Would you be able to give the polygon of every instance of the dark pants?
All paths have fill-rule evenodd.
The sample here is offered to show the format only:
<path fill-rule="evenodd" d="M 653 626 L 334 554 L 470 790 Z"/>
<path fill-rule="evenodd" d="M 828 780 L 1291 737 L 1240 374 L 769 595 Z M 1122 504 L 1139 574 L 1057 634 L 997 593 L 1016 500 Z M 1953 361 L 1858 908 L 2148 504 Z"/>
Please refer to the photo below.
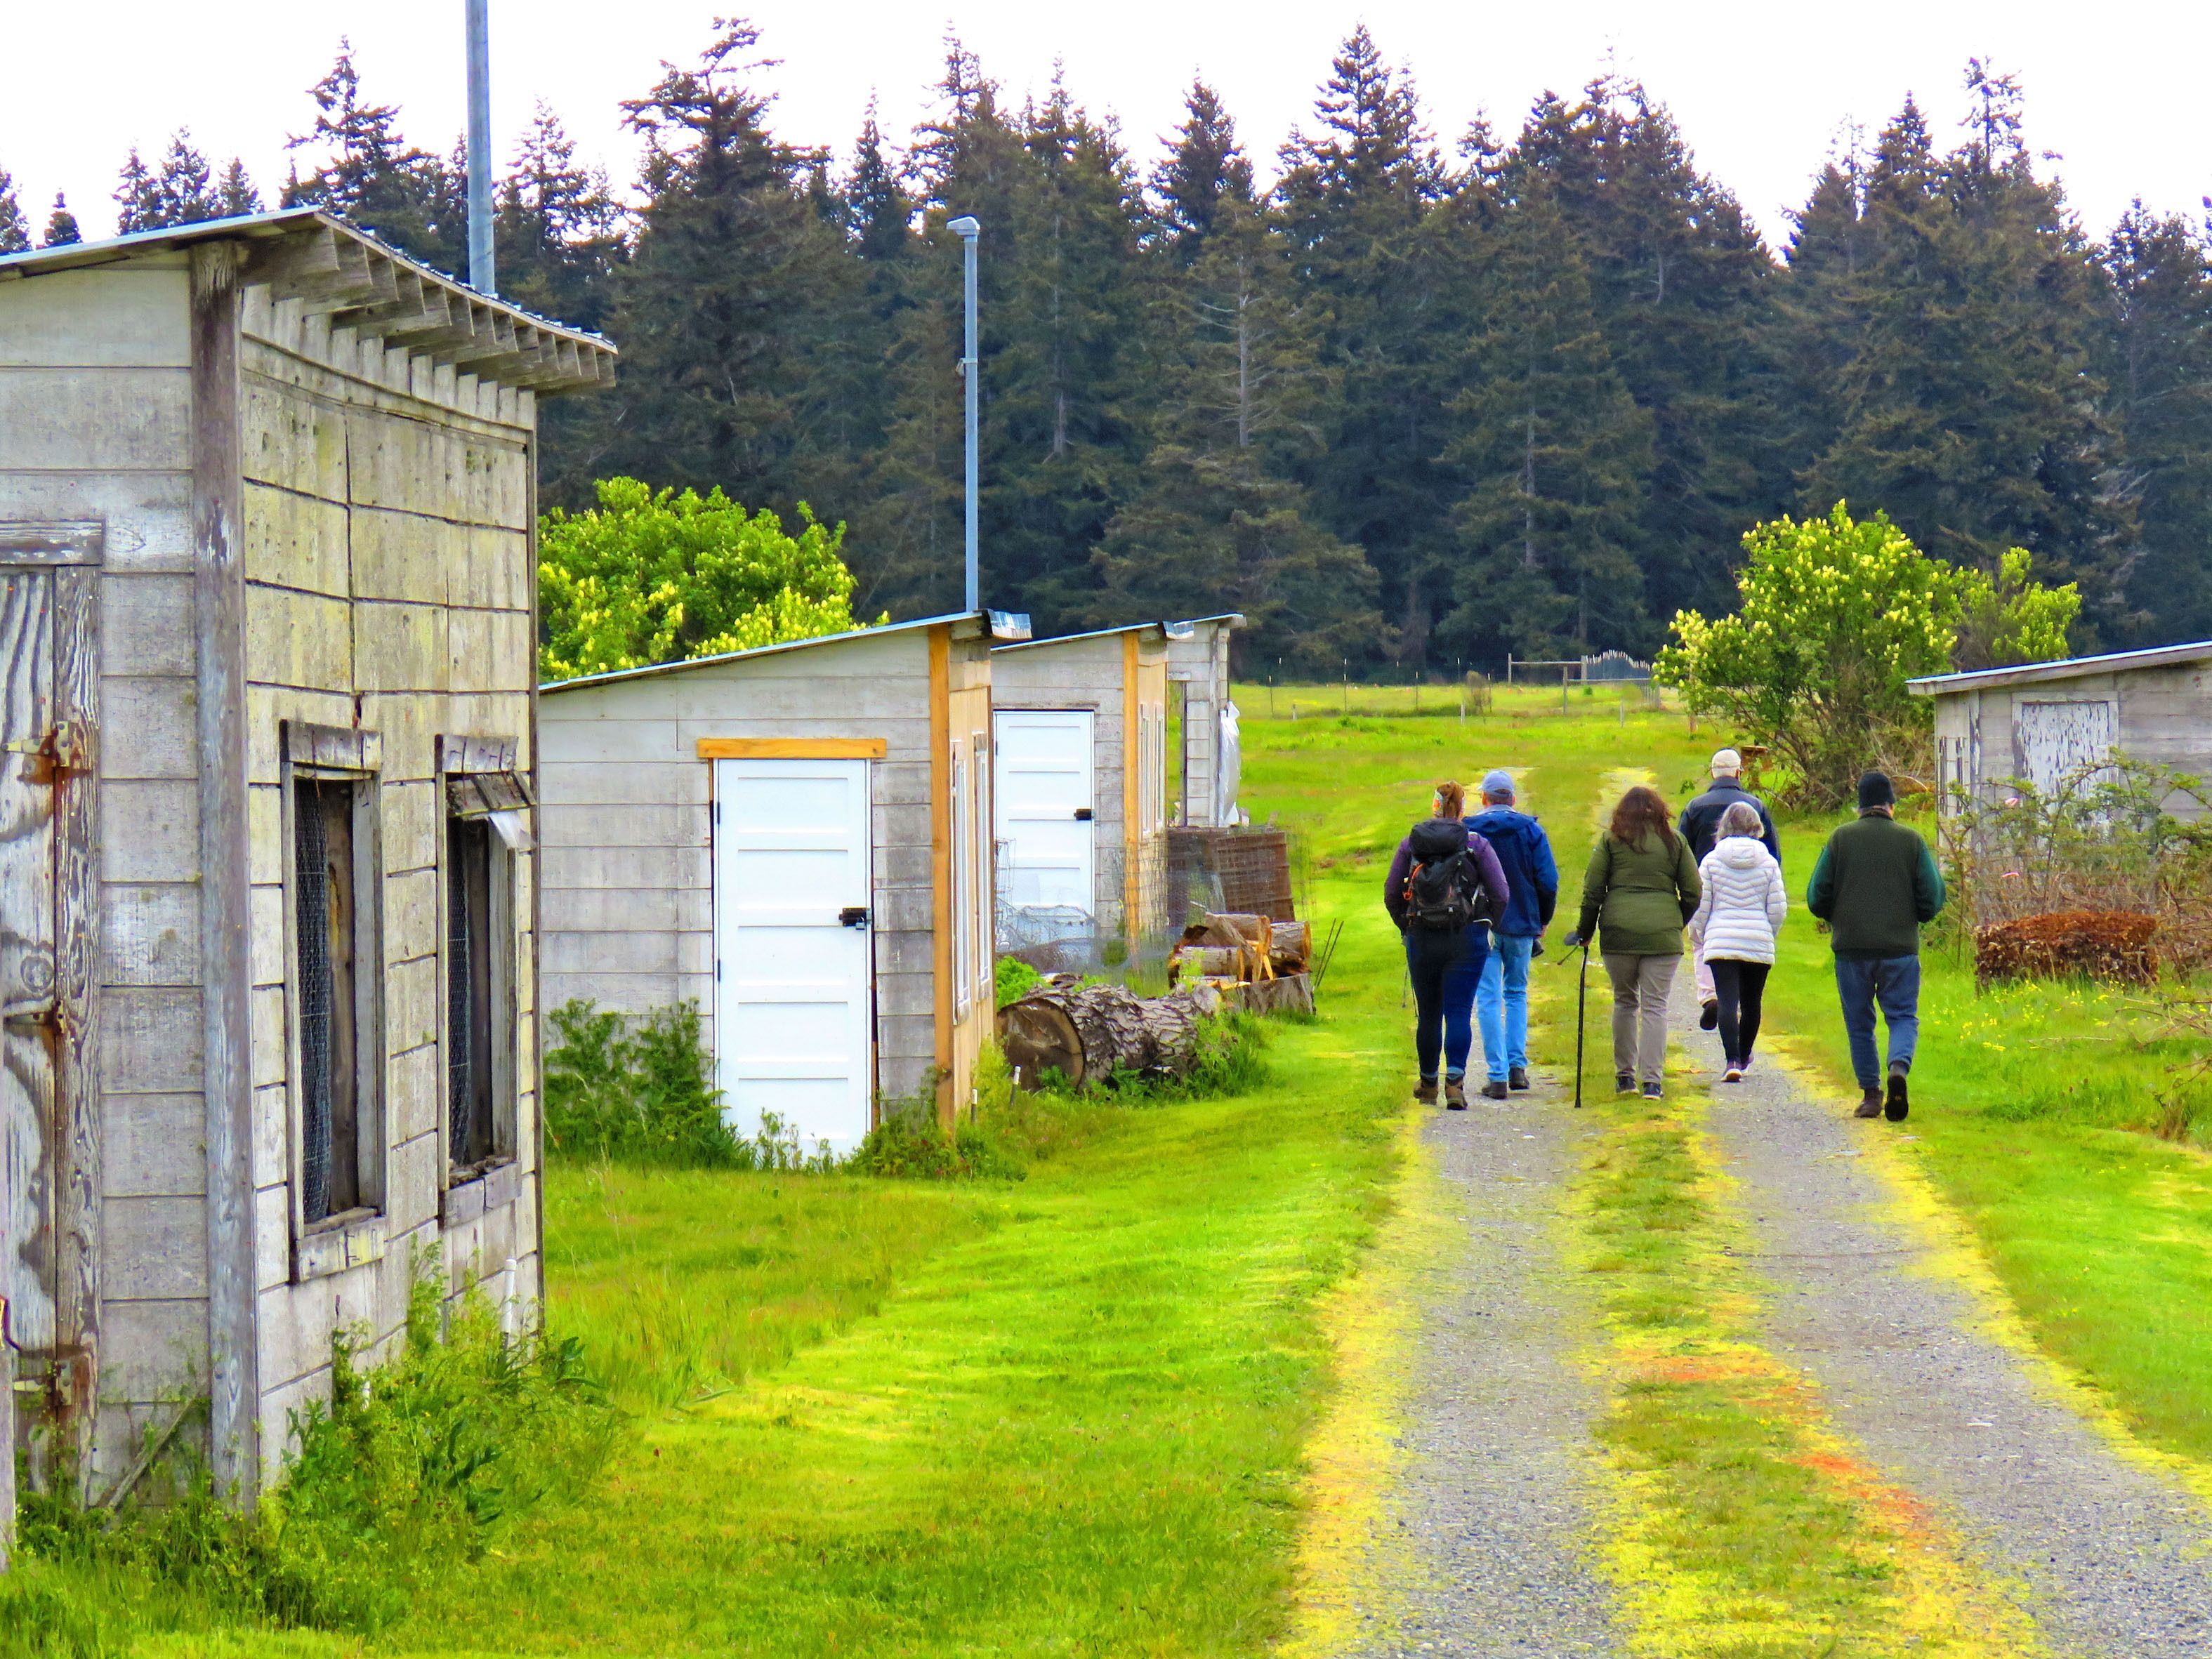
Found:
<path fill-rule="evenodd" d="M 1440 1052 L 1448 1077 L 1462 1078 L 1473 1042 L 1473 1003 L 1488 951 L 1486 926 L 1479 924 L 1456 934 L 1409 927 L 1405 935 L 1407 965 L 1417 1007 L 1416 1044 L 1420 1075 L 1425 1080 L 1437 1078 Z"/>
<path fill-rule="evenodd" d="M 1915 1054 L 1918 1032 L 1917 1000 L 1922 975 L 1917 955 L 1873 960 L 1836 958 L 1835 968 L 1843 1014 L 1856 1080 L 1864 1091 L 1881 1088 L 1884 1075 L 1875 1039 L 1875 1009 L 1877 1002 L 1887 1027 L 1887 1062 L 1890 1072 L 1909 1072 Z"/>
<path fill-rule="evenodd" d="M 1771 963 L 1716 957 L 1709 962 L 1717 997 L 1719 1032 L 1728 1066 L 1740 1068 L 1749 1061 L 1760 1026 L 1764 988 L 1771 970 Z"/>

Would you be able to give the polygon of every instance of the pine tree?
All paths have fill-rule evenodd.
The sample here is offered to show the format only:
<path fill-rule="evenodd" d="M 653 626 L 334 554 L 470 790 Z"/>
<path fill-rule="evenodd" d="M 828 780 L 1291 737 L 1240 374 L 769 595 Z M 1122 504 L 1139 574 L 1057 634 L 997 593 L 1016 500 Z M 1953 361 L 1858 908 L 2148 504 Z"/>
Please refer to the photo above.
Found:
<path fill-rule="evenodd" d="M 113 197 L 118 205 L 117 228 L 120 236 L 135 234 L 158 226 L 161 206 L 154 177 L 145 166 L 135 145 L 129 151 Z"/>
<path fill-rule="evenodd" d="M 319 112 L 311 131 L 288 139 L 288 149 L 320 156 L 319 165 L 302 176 L 296 165 L 280 197 L 282 206 L 316 205 L 328 209 L 439 270 L 455 273 L 465 262 L 465 161 L 447 162 L 410 144 L 399 132 L 398 107 L 364 102 L 349 42 L 342 37 L 334 68 L 309 91 Z"/>
<path fill-rule="evenodd" d="M 191 144 L 188 130 L 180 128 L 173 135 L 151 186 L 150 208 L 143 228 L 170 228 L 204 222 L 221 215 L 209 161 Z"/>
<path fill-rule="evenodd" d="M 620 280 L 613 329 L 626 349 L 624 379 L 612 397 L 598 399 L 607 441 L 599 467 L 704 489 L 719 484 L 750 507 L 771 507 L 787 516 L 797 508 L 800 483 L 791 465 L 794 400 L 803 390 L 804 345 L 821 306 L 824 279 L 839 256 L 837 234 L 809 206 L 805 188 L 815 156 L 778 142 L 766 125 L 767 99 L 747 84 L 744 56 L 758 38 L 750 25 L 726 21 L 695 68 L 668 67 L 649 94 L 623 104 L 627 124 L 647 141 L 635 252 Z"/>
<path fill-rule="evenodd" d="M 0 254 L 26 251 L 31 246 L 27 225 L 17 200 L 14 179 L 5 168 L 0 168 Z"/>
<path fill-rule="evenodd" d="M 1199 258 L 1225 200 L 1235 212 L 1254 198 L 1254 169 L 1237 141 L 1233 122 L 1217 94 L 1201 80 L 1194 79 L 1185 97 L 1186 118 L 1170 155 L 1154 173 L 1151 191 L 1158 204 L 1158 229 L 1180 264 L 1187 268 Z"/>
<path fill-rule="evenodd" d="M 1471 486 L 1453 513 L 1464 550 L 1454 590 L 1458 604 L 1439 632 L 1470 657 L 1545 656 L 1644 642 L 1649 630 L 1637 554 L 1640 513 L 1654 469 L 1651 416 L 1631 398 L 1598 319 L 1583 246 L 1567 222 L 1543 165 L 1520 159 L 1509 171 L 1475 281 L 1478 325 L 1469 343 L 1465 386 L 1451 411 L 1462 427 L 1448 458 Z"/>
<path fill-rule="evenodd" d="M 2089 349 L 2095 320 L 2091 257 L 2054 186 L 2037 179 L 2020 137 L 2016 88 L 1975 66 L 1973 139 L 1947 157 L 1935 155 L 1923 118 L 1911 101 L 1881 137 L 1866 185 L 1871 255 L 1854 292 L 1864 332 L 1836 385 L 1838 434 L 1810 471 L 1802 496 L 1807 511 L 1824 512 L 1838 500 L 1887 511 L 1919 546 L 1953 561 L 1992 570 L 2005 548 L 2026 547 L 2051 581 L 2080 580 L 2086 598 L 2085 633 L 2127 626 L 2122 583 L 2135 532 Z"/>
<path fill-rule="evenodd" d="M 216 185 L 216 217 L 235 217 L 258 214 L 264 210 L 262 199 L 240 160 L 234 158 L 225 168 Z"/>
<path fill-rule="evenodd" d="M 45 231 L 42 246 L 52 247 L 76 244 L 82 240 L 81 232 L 76 218 L 67 207 L 64 192 L 58 191 Z"/>
<path fill-rule="evenodd" d="M 1431 209 L 1448 194 L 1449 180 L 1422 123 L 1411 82 L 1388 67 L 1364 25 L 1343 44 L 1316 104 L 1315 131 L 1295 131 L 1281 153 L 1285 170 L 1276 193 L 1304 290 L 1329 311 L 1322 346 L 1322 365 L 1342 378 L 1322 453 L 1302 471 L 1322 519 L 1338 536 L 1361 547 L 1379 577 L 1382 609 L 1396 627 L 1377 630 L 1368 660 L 1393 651 L 1407 662 L 1425 661 L 1432 618 L 1449 591 L 1453 550 L 1448 514 L 1455 484 L 1437 459 L 1449 437 L 1433 351 L 1442 307 L 1435 249 L 1428 235 Z"/>
<path fill-rule="evenodd" d="M 2128 574 L 2129 608 L 2136 619 L 2129 632 L 2138 644 L 2160 644 L 2212 637 L 2212 268 L 2205 238 L 2180 219 L 2148 215 L 2138 200 L 2122 218 L 2102 252 L 2106 316 L 2100 368 L 2111 386 L 2112 415 L 2124 438 L 2129 471 L 2135 481 L 2143 552 Z"/>
<path fill-rule="evenodd" d="M 1855 289 L 1870 252 L 1870 231 L 1863 213 L 1865 179 L 1862 159 L 1855 147 L 1823 167 L 1805 206 L 1792 216 L 1792 234 L 1771 327 L 1774 349 L 1787 383 L 1782 420 L 1787 465 L 1793 477 L 1808 470 L 1837 439 L 1839 418 L 1833 387 L 1861 343 Z"/>
<path fill-rule="evenodd" d="M 1296 293 L 1286 249 L 1267 207 L 1253 199 L 1250 177 L 1224 118 L 1212 130 L 1222 189 L 1205 203 L 1203 241 L 1193 266 L 1174 275 L 1155 378 L 1157 413 L 1138 494 L 1115 513 L 1092 564 L 1098 586 L 1082 620 L 1101 624 L 1133 616 L 1184 616 L 1233 608 L 1248 617 L 1239 655 L 1322 672 L 1351 655 L 1367 655 L 1381 624 L 1374 574 L 1359 551 L 1321 527 L 1291 469 L 1317 451 L 1323 434 L 1319 418 L 1334 387 L 1318 359 L 1324 314 Z"/>

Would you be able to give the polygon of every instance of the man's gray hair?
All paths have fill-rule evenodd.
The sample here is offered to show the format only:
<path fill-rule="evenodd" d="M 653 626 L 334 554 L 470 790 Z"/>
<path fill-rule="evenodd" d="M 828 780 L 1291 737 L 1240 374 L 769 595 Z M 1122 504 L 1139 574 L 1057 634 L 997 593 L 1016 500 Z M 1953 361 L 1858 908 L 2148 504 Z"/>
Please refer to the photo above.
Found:
<path fill-rule="evenodd" d="M 1746 801 L 1736 801 L 1725 810 L 1719 824 L 1720 837 L 1747 837 L 1764 840 L 1764 825 L 1757 809 Z"/>

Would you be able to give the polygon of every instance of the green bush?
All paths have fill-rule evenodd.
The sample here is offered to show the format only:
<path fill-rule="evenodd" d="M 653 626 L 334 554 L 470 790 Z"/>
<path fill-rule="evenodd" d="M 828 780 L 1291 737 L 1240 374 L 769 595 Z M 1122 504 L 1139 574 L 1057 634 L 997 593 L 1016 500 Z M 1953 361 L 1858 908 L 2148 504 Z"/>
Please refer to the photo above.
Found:
<path fill-rule="evenodd" d="M 611 1449 L 616 1418 L 583 1370 L 578 1344 L 532 1334 L 508 1336 L 481 1294 L 449 1305 L 441 1274 L 418 1274 L 397 1354 L 373 1371 L 360 1366 L 362 1334 L 345 1333 L 334 1342 L 331 1399 L 291 1414 L 292 1448 L 276 1486 L 250 1514 L 232 1507 L 198 1460 L 178 1450 L 114 1511 L 80 1506 L 68 1480 L 21 1505 L 19 1571 L 0 1578 L 0 1654 L 103 1655 L 130 1650 L 133 1634 L 240 1623 L 370 1632 L 458 1593 L 457 1568 L 478 1559 L 514 1519 L 545 1501 L 576 1496 L 596 1477 Z"/>
<path fill-rule="evenodd" d="M 574 1000 L 551 1012 L 548 1018 L 557 1041 L 544 1057 L 545 1124 L 549 1149 L 559 1156 L 643 1162 L 682 1167 L 751 1168 L 763 1162 L 758 1146 L 738 1139 L 723 1121 L 720 1093 L 712 1085 L 713 1058 L 703 1047 L 697 1006 L 688 1002 L 635 1019 Z"/>
<path fill-rule="evenodd" d="M 1043 975 L 1032 965 L 1017 957 L 1003 957 L 997 959 L 994 970 L 996 1006 L 1003 1009 L 1027 994 L 1042 981 Z"/>

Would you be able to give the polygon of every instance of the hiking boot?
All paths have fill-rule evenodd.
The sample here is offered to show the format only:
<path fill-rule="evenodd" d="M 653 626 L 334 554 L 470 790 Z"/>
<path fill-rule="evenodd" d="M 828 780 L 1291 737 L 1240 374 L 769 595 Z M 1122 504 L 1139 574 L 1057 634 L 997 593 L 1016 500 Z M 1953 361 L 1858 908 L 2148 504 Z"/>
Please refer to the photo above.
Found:
<path fill-rule="evenodd" d="M 1699 1022 L 1699 1030 L 1705 1031 L 1713 1031 L 1717 1030 L 1719 1020 L 1717 1001 L 1704 1002 Z"/>
<path fill-rule="evenodd" d="M 1509 1086 L 1506 1081 L 1499 1079 L 1491 1079 L 1486 1083 L 1481 1091 L 1485 1097 L 1493 1100 L 1503 1101 L 1509 1097 Z"/>
<path fill-rule="evenodd" d="M 1447 1109 L 1464 1111 L 1468 1108 L 1463 1080 L 1454 1079 L 1446 1080 L 1443 1090 L 1444 1102 Z"/>
<path fill-rule="evenodd" d="M 1528 1073 L 1524 1067 L 1514 1066 L 1509 1071 L 1508 1085 L 1511 1091 L 1528 1091 L 1532 1087 Z"/>
<path fill-rule="evenodd" d="M 1884 1099 L 1881 1090 L 1870 1088 L 1865 1091 L 1862 1101 L 1853 1115 L 1859 1119 L 1874 1119 L 1882 1115 Z"/>
<path fill-rule="evenodd" d="M 1902 1071 L 1894 1071 L 1888 1075 L 1884 1114 L 1889 1122 L 1904 1121 L 1910 1111 L 1906 1073 Z"/>
<path fill-rule="evenodd" d="M 1632 1074 L 1628 1073 L 1618 1073 L 1615 1080 L 1615 1088 L 1618 1094 L 1630 1095 L 1635 1093 L 1637 1089 L 1636 1079 Z"/>
<path fill-rule="evenodd" d="M 1645 1082 L 1642 1086 L 1641 1094 L 1644 1098 L 1650 1100 L 1659 1100 L 1663 1098 L 1663 1086 L 1659 1081 Z"/>
<path fill-rule="evenodd" d="M 1437 1098 L 1438 1086 L 1437 1079 L 1431 1078 L 1423 1078 L 1418 1082 L 1414 1095 L 1415 1099 L 1421 1103 L 1434 1103 Z"/>

